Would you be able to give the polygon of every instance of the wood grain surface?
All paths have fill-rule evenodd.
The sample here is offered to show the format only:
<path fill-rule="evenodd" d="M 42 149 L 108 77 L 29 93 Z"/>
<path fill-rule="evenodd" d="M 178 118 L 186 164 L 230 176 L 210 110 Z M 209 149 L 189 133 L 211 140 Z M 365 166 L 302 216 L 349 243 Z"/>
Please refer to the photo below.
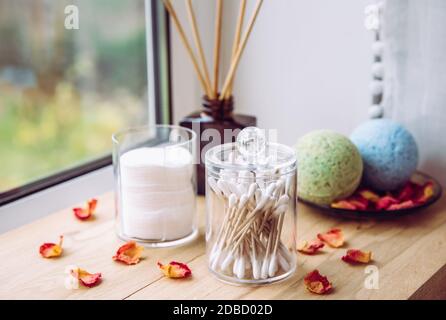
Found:
<path fill-rule="evenodd" d="M 99 197 L 98 211 L 93 221 L 80 222 L 74 217 L 70 207 L 30 224 L 0 235 L 0 299 L 269 299 L 393 299 L 426 298 L 445 299 L 446 229 L 446 196 L 433 206 L 421 212 L 397 220 L 383 221 L 366 220 L 362 221 L 344 220 L 326 216 L 315 209 L 299 204 L 298 221 L 298 239 L 311 241 L 318 233 L 333 227 L 343 228 L 347 242 L 343 249 L 324 248 L 321 253 L 314 256 L 298 255 L 298 269 L 295 275 L 284 282 L 260 287 L 239 287 L 225 284 L 215 279 L 207 270 L 204 237 L 204 198 L 198 198 L 198 208 L 200 215 L 200 236 L 196 241 L 183 247 L 164 249 L 145 249 L 143 261 L 133 266 L 127 266 L 113 261 L 111 257 L 122 243 L 116 236 L 114 228 L 114 208 L 113 193 Z M 368 276 L 365 266 L 352 266 L 340 261 L 347 248 L 367 249 L 373 252 L 373 264 L 379 272 L 379 289 L 366 289 L 364 284 Z M 92 288 L 67 289 L 65 285 L 66 269 L 73 265 L 78 266 L 90 272 L 102 272 L 103 280 L 99 286 Z M 309 293 L 305 288 L 302 280 L 306 273 L 316 268 L 333 283 L 334 290 L 331 294 L 320 296 Z M 185 280 L 175 280 L 164 278 L 156 266 L 157 261 L 168 262 L 172 260 L 188 263 L 193 272 L 193 277 Z M 56 259 L 42 259 L 37 250 L 43 242 L 56 242 L 62 233 L 65 237 L 63 256 Z"/>

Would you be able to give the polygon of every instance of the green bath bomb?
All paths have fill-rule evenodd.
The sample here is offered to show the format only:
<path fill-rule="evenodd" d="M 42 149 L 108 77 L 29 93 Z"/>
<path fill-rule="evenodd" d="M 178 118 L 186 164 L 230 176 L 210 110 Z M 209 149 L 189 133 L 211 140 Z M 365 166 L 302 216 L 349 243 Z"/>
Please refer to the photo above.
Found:
<path fill-rule="evenodd" d="M 328 205 L 337 200 L 348 197 L 356 190 L 360 183 L 363 170 L 363 163 L 359 152 L 355 145 L 346 137 L 340 134 L 326 130 L 310 132 L 302 137 L 297 144 L 298 172 L 298 191 L 300 198 L 309 202 L 324 205 Z"/>

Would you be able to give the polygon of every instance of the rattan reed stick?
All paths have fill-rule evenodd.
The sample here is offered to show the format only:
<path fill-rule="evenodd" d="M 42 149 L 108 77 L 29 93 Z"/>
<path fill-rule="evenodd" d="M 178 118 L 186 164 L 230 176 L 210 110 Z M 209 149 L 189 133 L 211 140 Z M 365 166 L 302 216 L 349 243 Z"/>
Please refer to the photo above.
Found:
<path fill-rule="evenodd" d="M 230 68 L 226 77 L 219 99 L 223 100 L 225 98 L 230 85 L 233 79 L 242 55 L 247 43 L 262 5 L 264 0 L 258 0 L 252 16 L 248 25 L 247 30 L 244 35 L 235 57 L 231 64 Z"/>
<path fill-rule="evenodd" d="M 189 43 L 186 36 L 183 28 L 179 20 L 175 10 L 172 5 L 170 0 L 163 0 L 164 6 L 171 16 L 175 26 L 180 35 L 180 37 L 192 61 L 194 68 L 199 80 L 201 86 L 204 91 L 208 96 L 212 96 L 206 85 L 206 82 L 200 70 L 197 60 Z"/>

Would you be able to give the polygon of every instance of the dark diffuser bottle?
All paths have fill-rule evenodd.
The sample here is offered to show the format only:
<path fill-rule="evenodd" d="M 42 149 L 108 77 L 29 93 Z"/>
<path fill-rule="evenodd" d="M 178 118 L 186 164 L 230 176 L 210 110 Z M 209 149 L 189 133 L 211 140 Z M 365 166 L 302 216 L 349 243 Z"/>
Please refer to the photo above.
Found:
<path fill-rule="evenodd" d="M 204 151 L 202 155 L 202 150 L 209 150 L 208 143 L 213 145 L 235 142 L 237 133 L 244 128 L 251 126 L 256 126 L 256 117 L 247 115 L 234 114 L 234 100 L 232 96 L 230 98 L 222 100 L 216 99 L 209 99 L 205 96 L 202 103 L 202 109 L 187 116 L 180 122 L 181 126 L 188 128 L 194 131 L 197 135 L 198 142 L 196 147 L 199 149 L 197 154 L 200 155 L 200 160 L 197 166 L 197 193 L 204 196 L 205 190 L 205 176 Z"/>

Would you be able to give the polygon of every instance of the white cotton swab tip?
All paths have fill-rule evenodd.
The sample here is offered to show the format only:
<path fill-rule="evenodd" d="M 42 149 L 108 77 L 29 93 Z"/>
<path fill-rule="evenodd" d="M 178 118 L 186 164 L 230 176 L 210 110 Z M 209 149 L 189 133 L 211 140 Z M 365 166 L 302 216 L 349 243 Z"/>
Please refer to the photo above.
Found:
<path fill-rule="evenodd" d="M 228 187 L 231 192 L 236 195 L 239 196 L 241 195 L 240 192 L 239 188 L 237 184 L 233 182 L 227 182 Z"/>
<path fill-rule="evenodd" d="M 269 277 L 274 277 L 278 269 L 278 266 L 277 259 L 276 255 L 273 255 L 269 264 L 269 268 L 268 273 Z"/>
<path fill-rule="evenodd" d="M 216 270 L 220 262 L 224 256 L 224 252 L 221 251 L 223 250 L 217 249 L 213 257 L 211 257 L 211 269 Z"/>
<path fill-rule="evenodd" d="M 228 204 L 229 208 L 233 208 L 236 204 L 238 200 L 237 196 L 233 193 L 229 196 L 228 200 Z"/>
<path fill-rule="evenodd" d="M 235 273 L 238 278 L 241 279 L 245 278 L 245 266 L 246 268 L 244 256 L 242 256 L 238 259 L 238 263 L 236 267 L 236 271 Z"/>
<path fill-rule="evenodd" d="M 250 200 L 253 196 L 254 196 L 257 189 L 257 185 L 256 183 L 252 183 L 249 187 L 248 189 L 248 193 L 247 195 Z"/>
<path fill-rule="evenodd" d="M 261 271 L 261 277 L 262 279 L 266 279 L 268 278 L 269 264 L 269 257 L 265 257 L 262 264 Z"/>
<path fill-rule="evenodd" d="M 219 247 L 218 249 L 219 246 L 218 243 L 215 243 L 212 248 L 210 254 L 210 259 L 208 260 L 213 261 L 214 259 L 214 258 L 219 250 L 218 251 Z"/>
<path fill-rule="evenodd" d="M 260 279 L 261 274 L 260 265 L 258 261 L 253 257 L 251 257 L 252 270 L 253 278 L 256 280 Z"/>
<path fill-rule="evenodd" d="M 274 183 L 269 184 L 265 191 L 265 194 L 263 195 L 267 195 L 269 196 L 273 195 L 274 192 L 276 188 L 277 184 L 273 182 Z"/>
<path fill-rule="evenodd" d="M 279 215 L 280 215 L 287 211 L 288 210 L 288 206 L 289 205 L 285 204 L 283 205 L 282 205 L 278 207 L 274 210 L 274 214 Z"/>
<path fill-rule="evenodd" d="M 249 199 L 249 197 L 245 194 L 244 193 L 241 197 L 239 202 L 239 206 L 238 206 L 240 209 L 244 207 L 248 201 Z"/>
<path fill-rule="evenodd" d="M 282 178 L 281 180 L 278 180 L 276 184 L 276 188 L 274 194 L 274 196 L 278 196 L 284 191 L 285 187 L 285 182 Z"/>
<path fill-rule="evenodd" d="M 223 261 L 220 266 L 222 271 L 229 271 L 230 266 L 234 259 L 233 255 L 230 252 Z"/>
<path fill-rule="evenodd" d="M 258 202 L 256 207 L 255 210 L 261 210 L 266 206 L 269 204 L 271 198 L 267 195 L 262 195 L 259 202 Z"/>
<path fill-rule="evenodd" d="M 278 207 L 282 205 L 288 205 L 289 203 L 289 196 L 285 194 L 283 195 L 279 198 L 279 199 L 276 204 L 276 207 Z"/>

